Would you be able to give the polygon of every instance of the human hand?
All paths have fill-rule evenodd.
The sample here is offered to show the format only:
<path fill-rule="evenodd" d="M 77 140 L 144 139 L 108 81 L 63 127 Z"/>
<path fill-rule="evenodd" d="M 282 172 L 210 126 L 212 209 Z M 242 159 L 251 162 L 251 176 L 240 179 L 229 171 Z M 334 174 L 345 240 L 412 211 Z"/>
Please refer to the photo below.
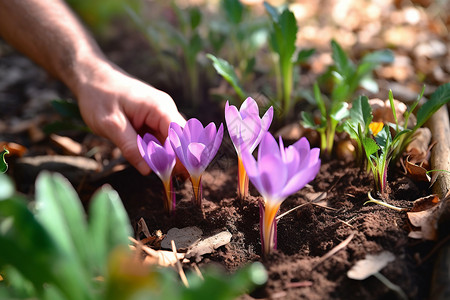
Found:
<path fill-rule="evenodd" d="M 94 133 L 110 139 L 121 150 L 123 155 L 141 174 L 146 175 L 151 171 L 139 152 L 136 140 L 137 132 L 149 132 L 156 136 L 161 142 L 168 136 L 168 129 L 170 122 L 177 122 L 181 127 L 185 125 L 186 121 L 179 112 L 172 98 L 166 93 L 131 77 L 119 69 L 112 66 L 103 66 L 93 72 L 88 73 L 77 86 L 76 91 L 81 114 L 84 120 Z"/>

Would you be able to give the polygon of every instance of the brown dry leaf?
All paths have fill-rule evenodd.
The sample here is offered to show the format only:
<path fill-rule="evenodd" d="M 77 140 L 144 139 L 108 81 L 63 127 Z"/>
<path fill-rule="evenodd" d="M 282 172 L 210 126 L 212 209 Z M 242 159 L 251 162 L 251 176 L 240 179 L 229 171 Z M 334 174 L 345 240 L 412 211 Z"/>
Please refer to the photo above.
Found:
<path fill-rule="evenodd" d="M 384 251 L 380 253 L 373 255 L 367 255 L 365 259 L 359 261 L 347 272 L 347 276 L 352 279 L 357 280 L 363 280 L 377 273 L 382 269 L 390 262 L 395 261 L 395 257 L 390 251 Z"/>
<path fill-rule="evenodd" d="M 27 152 L 27 148 L 21 145 L 16 143 L 10 142 L 1 141 L 0 144 L 0 151 L 4 149 L 5 147 L 9 152 L 9 156 L 12 156 L 21 157 Z"/>
<path fill-rule="evenodd" d="M 60 136 L 55 134 L 51 134 L 50 136 L 50 140 L 61 148 L 65 154 L 72 155 L 81 155 L 83 151 L 83 148 L 81 144 L 68 137 Z"/>
<path fill-rule="evenodd" d="M 413 202 L 413 206 L 410 211 L 412 212 L 416 212 L 426 210 L 431 208 L 435 206 L 440 202 L 439 198 L 436 194 L 432 194 L 432 195 L 427 196 L 417 199 Z"/>
<path fill-rule="evenodd" d="M 201 260 L 203 255 L 211 253 L 216 249 L 227 244 L 231 241 L 232 234 L 226 230 L 205 239 L 199 241 L 189 248 L 188 252 L 186 254 L 187 258 L 195 257 L 197 263 Z"/>
<path fill-rule="evenodd" d="M 154 235 L 150 233 L 146 224 L 145 220 L 141 217 L 137 223 L 137 227 L 136 234 L 138 237 L 142 234 L 143 234 L 145 238 L 143 238 L 140 242 L 147 245 L 151 246 L 155 248 L 161 248 L 161 241 L 163 240 L 164 236 L 160 230 L 155 231 Z"/>
<path fill-rule="evenodd" d="M 429 196 L 417 199 L 414 203 L 414 205 L 411 211 L 407 213 L 408 218 L 414 227 L 418 228 L 418 230 L 414 230 L 410 232 L 408 236 L 411 238 L 420 239 L 432 240 L 436 240 L 438 236 L 437 227 L 437 222 L 439 209 L 440 205 L 437 205 L 440 203 L 439 198 L 435 195 L 431 195 Z"/>
<path fill-rule="evenodd" d="M 432 135 L 430 129 L 426 127 L 422 127 L 424 128 L 420 128 L 413 134 L 411 142 L 407 146 L 405 150 L 406 154 L 410 157 L 409 161 L 413 163 L 421 162 L 427 158 L 430 152 L 429 145 L 430 144 Z"/>
<path fill-rule="evenodd" d="M 426 169 L 420 165 L 417 165 L 409 161 L 409 155 L 404 162 L 404 165 L 407 176 L 414 180 L 415 181 L 421 181 L 430 182 L 431 178 L 428 174 Z"/>

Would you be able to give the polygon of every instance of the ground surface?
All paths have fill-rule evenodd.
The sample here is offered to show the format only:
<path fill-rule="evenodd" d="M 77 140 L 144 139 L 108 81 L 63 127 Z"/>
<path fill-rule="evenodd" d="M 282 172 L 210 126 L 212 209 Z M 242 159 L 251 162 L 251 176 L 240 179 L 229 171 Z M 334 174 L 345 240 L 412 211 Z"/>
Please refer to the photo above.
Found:
<path fill-rule="evenodd" d="M 240 204 L 236 199 L 236 159 L 233 148 L 227 138 L 211 166 L 203 177 L 204 191 L 203 214 L 190 204 L 192 193 L 189 181 L 177 181 L 176 186 L 178 206 L 176 216 L 168 217 L 162 211 L 162 184 L 156 176 L 143 177 L 121 160 L 120 154 L 111 143 L 91 134 L 70 131 L 58 133 L 69 136 L 82 147 L 80 154 L 67 154 L 70 146 L 58 144 L 42 131 L 43 127 L 60 118 L 48 103 L 55 98 L 69 98 L 70 94 L 62 85 L 46 75 L 43 71 L 2 43 L 0 47 L 0 141 L 19 143 L 26 148 L 25 157 L 49 156 L 82 157 L 90 160 L 84 163 L 68 162 L 75 166 L 62 168 L 60 164 L 53 164 L 50 168 L 70 178 L 85 204 L 95 189 L 107 182 L 117 189 L 126 207 L 133 225 L 142 217 L 151 231 L 161 230 L 164 234 L 173 227 L 199 226 L 206 236 L 226 229 L 233 235 L 230 243 L 203 257 L 200 266 L 216 262 L 229 271 L 233 271 L 252 261 L 262 261 L 269 272 L 269 279 L 266 285 L 242 299 L 395 299 L 396 295 L 373 276 L 361 282 L 350 279 L 345 274 L 356 262 L 368 255 L 390 250 L 396 258 L 381 271 L 390 281 L 400 286 L 410 299 L 425 299 L 429 292 L 434 255 L 427 257 L 436 244 L 408 238 L 410 226 L 405 214 L 372 205 L 363 205 L 372 186 L 372 180 L 351 163 L 325 159 L 317 178 L 301 191 L 286 200 L 281 207 L 281 213 L 299 205 L 304 205 L 281 219 L 278 225 L 278 251 L 264 260 L 260 255 L 258 193 L 251 187 L 251 196 Z M 329 41 L 334 36 L 357 59 L 365 51 L 387 47 L 393 48 L 396 58 L 394 65 L 378 69 L 376 73 L 381 95 L 386 95 L 390 87 L 399 100 L 412 101 L 425 81 L 429 90 L 449 80 L 450 66 L 448 27 L 450 20 L 438 6 L 415 6 L 406 1 L 380 1 L 376 3 L 344 1 L 325 1 L 320 5 L 299 1 L 297 16 L 302 23 L 299 41 L 305 47 L 317 47 L 318 53 L 313 61 L 304 70 L 305 85 L 310 84 L 313 77 L 323 71 L 330 58 Z M 154 72 L 143 64 L 146 53 L 145 40 L 135 35 L 124 34 L 120 31 L 104 44 L 108 56 L 130 73 L 146 81 L 157 84 Z M 411 207 L 411 201 L 431 193 L 426 185 L 416 183 L 402 175 L 399 169 L 392 169 L 390 175 L 390 203 L 403 207 Z M 32 194 L 34 178 L 43 165 L 34 168 L 24 167 L 18 156 L 7 158 L 10 163 L 10 173 L 16 180 L 18 188 L 25 193 Z M 182 110 L 204 121 L 223 122 L 222 109 L 218 106 L 203 107 L 201 113 L 194 113 L 187 102 L 177 98 L 176 90 L 173 95 Z M 352 235 L 350 242 L 330 258 L 323 259 L 324 255 Z M 319 205 L 309 203 L 320 194 L 326 197 Z M 96 164 L 98 170 L 85 168 L 88 162 Z"/>

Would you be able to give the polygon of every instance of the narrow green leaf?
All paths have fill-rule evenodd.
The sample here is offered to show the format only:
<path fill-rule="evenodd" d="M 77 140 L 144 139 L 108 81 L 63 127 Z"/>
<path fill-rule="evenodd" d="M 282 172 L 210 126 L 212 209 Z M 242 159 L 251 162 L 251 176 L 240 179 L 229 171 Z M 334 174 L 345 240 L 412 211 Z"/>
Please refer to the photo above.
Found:
<path fill-rule="evenodd" d="M 97 271 L 101 274 L 105 274 L 106 270 L 107 260 L 111 251 L 118 246 L 122 245 L 126 247 L 128 243 L 128 237 L 132 235 L 132 228 L 129 222 L 128 216 L 117 192 L 112 189 L 108 186 L 104 186 L 93 197 L 89 210 L 89 226 L 90 240 L 92 252 L 93 263 L 97 266 Z"/>
<path fill-rule="evenodd" d="M 75 191 L 67 179 L 59 174 L 51 174 L 47 172 L 42 172 L 38 177 L 36 181 L 36 199 L 37 211 L 36 216 L 54 239 L 74 261 L 78 262 L 82 266 L 88 264 L 88 253 L 90 249 L 90 245 L 87 238 L 87 227 L 84 210 L 78 197 Z"/>
<path fill-rule="evenodd" d="M 239 24 L 242 20 L 243 13 L 244 9 L 244 7 L 240 1 L 238 0 L 223 0 L 222 5 L 225 11 L 227 17 L 231 22 L 235 24 Z"/>
<path fill-rule="evenodd" d="M 438 87 L 436 91 L 432 95 L 428 101 L 421 106 L 417 113 L 417 123 L 414 129 L 420 128 L 428 119 L 435 112 L 443 105 L 450 102 L 450 83 L 446 83 Z"/>
<path fill-rule="evenodd" d="M 9 152 L 5 147 L 2 152 L 0 154 L 0 173 L 5 173 L 8 169 L 8 165 L 5 159 L 5 155 L 9 154 Z"/>
<path fill-rule="evenodd" d="M 244 99 L 245 97 L 245 93 L 241 87 L 239 80 L 235 72 L 233 67 L 225 60 L 220 58 L 218 58 L 211 54 L 207 54 L 207 56 L 213 63 L 213 65 L 216 71 L 233 87 L 236 92 L 236 93 L 240 99 Z"/>
<path fill-rule="evenodd" d="M 389 90 L 389 100 L 390 104 L 394 119 L 396 126 L 398 126 L 398 121 L 397 117 L 396 112 L 392 90 Z"/>
<path fill-rule="evenodd" d="M 315 53 L 316 49 L 312 48 L 308 49 L 303 49 L 300 51 L 299 51 L 297 56 L 296 63 L 304 63 Z"/>
<path fill-rule="evenodd" d="M 272 20 L 274 23 L 278 23 L 279 17 L 279 15 L 278 11 L 275 7 L 268 3 L 269 2 L 264 1 L 264 6 L 272 19 Z"/>
<path fill-rule="evenodd" d="M 194 30 L 201 24 L 202 18 L 202 14 L 199 8 L 198 7 L 194 7 L 189 10 L 190 25 L 192 30 Z"/>
<path fill-rule="evenodd" d="M 77 103 L 67 100 L 60 99 L 56 99 L 51 102 L 51 104 L 53 107 L 60 115 L 64 117 L 78 119 L 78 120 L 82 120 L 81 114 L 78 106 Z"/>
<path fill-rule="evenodd" d="M 354 71 L 354 66 L 350 59 L 348 57 L 344 50 L 341 47 L 335 40 L 332 40 L 331 43 L 332 53 L 332 57 L 337 69 L 337 70 L 342 76 L 347 77 Z"/>
<path fill-rule="evenodd" d="M 321 113 L 322 117 L 326 118 L 327 116 L 327 114 L 325 104 L 322 98 L 321 92 L 319 86 L 317 82 L 315 82 L 313 88 L 314 94 L 314 98 L 319 109 Z"/>
<path fill-rule="evenodd" d="M 384 50 L 375 51 L 366 55 L 362 58 L 361 63 L 370 63 L 374 65 L 385 64 L 392 63 L 394 60 L 394 56 L 392 51 L 388 49 L 384 49 Z"/>

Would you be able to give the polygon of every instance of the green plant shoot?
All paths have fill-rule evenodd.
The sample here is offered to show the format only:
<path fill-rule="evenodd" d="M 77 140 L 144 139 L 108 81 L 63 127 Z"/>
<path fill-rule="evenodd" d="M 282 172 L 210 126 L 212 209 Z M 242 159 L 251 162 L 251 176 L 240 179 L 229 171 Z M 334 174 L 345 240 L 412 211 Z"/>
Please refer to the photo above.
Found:
<path fill-rule="evenodd" d="M 213 62 L 213 66 L 217 72 L 219 74 L 232 86 L 236 93 L 238 97 L 238 99 L 245 99 L 246 94 L 241 86 L 240 82 L 233 67 L 225 60 L 221 58 L 218 58 L 211 54 L 207 54 L 207 57 Z M 235 104 L 236 106 L 236 103 L 232 103 Z"/>
<path fill-rule="evenodd" d="M 284 9 L 280 14 L 277 9 L 266 2 L 263 3 L 272 20 L 272 31 L 270 32 L 269 41 L 271 48 L 274 52 L 278 67 L 277 86 L 278 95 L 277 96 L 278 99 L 283 99 L 283 110 L 286 114 L 291 109 L 291 97 L 293 86 L 293 70 L 295 61 L 294 61 L 293 57 L 296 50 L 296 37 L 298 30 L 296 19 L 292 11 Z"/>
<path fill-rule="evenodd" d="M 0 154 L 0 171 L 1 173 L 5 173 L 8 169 L 8 164 L 5 159 L 5 155 L 9 154 L 9 151 L 4 147 L 3 151 Z"/>
<path fill-rule="evenodd" d="M 327 108 L 327 106 L 320 91 L 318 83 L 316 82 L 313 88 L 315 100 L 320 112 L 320 124 L 316 123 L 312 114 L 304 111 L 301 112 L 302 122 L 305 127 L 315 129 L 319 132 L 321 140 L 321 152 L 330 155 L 332 154 L 335 134 L 337 127 L 342 120 L 348 116 L 348 104 L 345 102 L 332 102 L 332 106 Z"/>

